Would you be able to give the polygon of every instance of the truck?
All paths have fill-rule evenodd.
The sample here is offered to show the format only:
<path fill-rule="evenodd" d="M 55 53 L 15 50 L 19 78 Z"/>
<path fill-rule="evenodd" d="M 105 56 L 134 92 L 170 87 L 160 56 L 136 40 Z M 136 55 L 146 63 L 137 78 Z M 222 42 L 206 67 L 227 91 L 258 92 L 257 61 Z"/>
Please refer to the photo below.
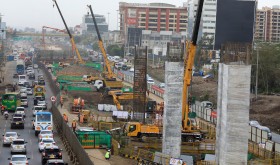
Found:
<path fill-rule="evenodd" d="M 125 132 L 127 136 L 131 137 L 135 137 L 139 138 L 143 141 L 144 141 L 149 137 L 161 137 L 162 135 L 162 128 L 155 125 L 145 125 L 138 122 L 129 122 L 124 125 L 124 132 Z"/>

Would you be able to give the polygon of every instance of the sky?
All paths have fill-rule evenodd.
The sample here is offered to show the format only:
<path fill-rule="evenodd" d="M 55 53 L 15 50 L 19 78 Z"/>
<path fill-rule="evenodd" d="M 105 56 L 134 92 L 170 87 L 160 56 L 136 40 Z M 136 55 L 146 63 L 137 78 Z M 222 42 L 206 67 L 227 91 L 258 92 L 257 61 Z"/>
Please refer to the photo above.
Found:
<path fill-rule="evenodd" d="M 64 25 L 56 7 L 53 7 L 53 0 L 0 0 L 0 12 L 3 16 L 2 17 L 2 21 L 6 22 L 8 27 L 22 28 L 27 27 L 31 27 L 35 28 L 39 30 L 44 26 L 48 26 L 56 28 L 64 29 Z M 82 18 L 84 14 L 87 14 L 88 10 L 87 5 L 91 5 L 93 10 L 94 14 L 98 14 L 105 15 L 107 23 L 108 21 L 108 14 L 109 12 L 109 30 L 117 30 L 117 11 L 119 8 L 119 4 L 120 0 L 56 0 L 64 17 L 69 28 L 82 23 Z M 156 2 L 169 3 L 178 6 L 183 6 L 183 3 L 188 1 L 186 0 L 123 0 L 123 2 L 134 3 L 149 3 Z M 280 5 L 280 0 L 258 0 L 259 2 L 258 8 L 265 6 Z"/>

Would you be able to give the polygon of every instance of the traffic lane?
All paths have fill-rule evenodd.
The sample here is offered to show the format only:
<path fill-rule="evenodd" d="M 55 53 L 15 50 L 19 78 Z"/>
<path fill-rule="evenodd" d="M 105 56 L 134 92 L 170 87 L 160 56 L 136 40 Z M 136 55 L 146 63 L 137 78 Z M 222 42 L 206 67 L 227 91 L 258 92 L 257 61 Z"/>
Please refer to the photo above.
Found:
<path fill-rule="evenodd" d="M 54 132 L 53 130 L 54 135 L 54 139 L 56 143 L 56 145 L 58 145 L 62 150 L 63 160 L 69 164 L 67 165 L 72 165 L 72 162 L 71 164 L 70 159 L 62 142 L 60 138 L 59 137 L 60 132 L 57 132 L 57 131 L 54 126 Z M 46 95 L 45 99 L 48 106 L 48 109 L 51 108 L 52 104 L 50 98 L 51 96 L 55 96 L 54 95 L 51 90 L 50 87 L 50 82 L 46 79 L 45 78 L 45 83 Z M 37 75 L 40 74 L 43 74 L 42 70 L 38 70 L 37 73 Z M 46 77 L 45 75 L 42 76 Z M 36 79 L 37 77 L 36 75 Z"/>

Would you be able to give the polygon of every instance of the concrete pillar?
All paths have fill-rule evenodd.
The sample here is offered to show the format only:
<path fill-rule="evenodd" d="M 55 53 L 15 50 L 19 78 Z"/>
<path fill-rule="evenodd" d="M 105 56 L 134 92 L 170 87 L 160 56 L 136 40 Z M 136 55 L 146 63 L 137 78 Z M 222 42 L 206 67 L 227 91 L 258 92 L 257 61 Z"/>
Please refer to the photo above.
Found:
<path fill-rule="evenodd" d="M 233 65 L 219 64 L 219 77 L 218 92 L 217 115 L 218 119 L 217 123 L 216 132 L 216 163 L 220 165 L 247 165 L 248 139 L 248 127 L 249 117 L 250 95 L 251 65 Z"/>
<path fill-rule="evenodd" d="M 181 106 L 183 79 L 183 71 L 184 67 L 182 62 L 165 62 L 165 81 L 166 85 L 165 87 L 164 102 L 163 127 L 163 133 L 162 150 L 163 154 L 165 154 L 169 155 L 174 158 L 178 158 L 180 157 L 181 149 L 181 119 L 182 117 Z"/>

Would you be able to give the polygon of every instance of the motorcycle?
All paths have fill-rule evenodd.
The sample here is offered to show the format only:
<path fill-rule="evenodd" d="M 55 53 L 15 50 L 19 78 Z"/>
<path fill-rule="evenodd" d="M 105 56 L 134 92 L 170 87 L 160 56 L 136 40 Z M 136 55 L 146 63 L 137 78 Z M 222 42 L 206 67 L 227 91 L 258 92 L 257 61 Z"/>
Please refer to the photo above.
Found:
<path fill-rule="evenodd" d="M 4 115 L 4 116 L 6 120 L 8 119 L 9 115 L 7 114 Z"/>

